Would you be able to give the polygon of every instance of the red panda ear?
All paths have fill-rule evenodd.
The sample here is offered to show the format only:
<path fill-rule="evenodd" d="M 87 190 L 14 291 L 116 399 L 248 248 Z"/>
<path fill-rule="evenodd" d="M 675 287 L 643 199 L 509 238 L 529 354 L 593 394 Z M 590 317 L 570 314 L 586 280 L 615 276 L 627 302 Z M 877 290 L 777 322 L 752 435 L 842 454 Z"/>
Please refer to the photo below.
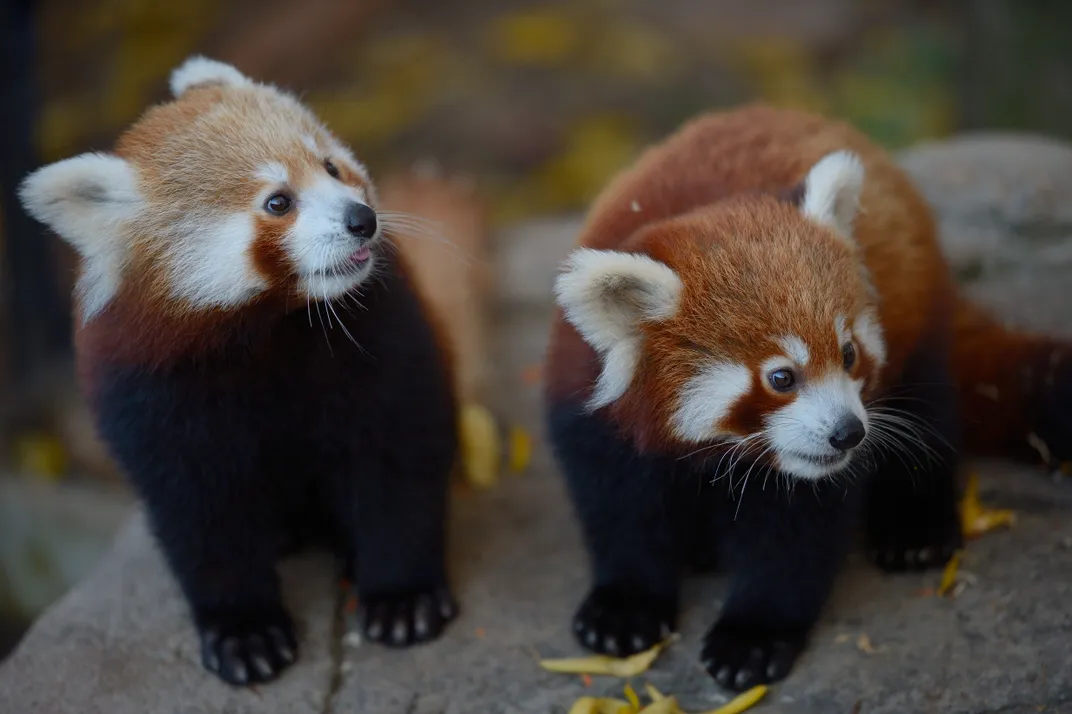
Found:
<path fill-rule="evenodd" d="M 562 273 L 557 277 L 554 288 L 555 296 L 567 319 L 584 339 L 603 359 L 604 367 L 590 404 L 594 408 L 610 403 L 622 395 L 631 381 L 639 353 L 640 323 L 667 320 L 677 312 L 683 287 L 681 279 L 670 267 L 645 255 L 607 250 L 579 249 L 571 255 Z"/>
<path fill-rule="evenodd" d="M 843 150 L 827 154 L 812 167 L 804 180 L 800 208 L 805 216 L 832 228 L 841 235 L 850 239 L 853 235 L 853 222 L 857 213 L 864 180 L 864 168 L 858 156 L 852 152 Z"/>
<path fill-rule="evenodd" d="M 83 271 L 77 287 L 83 316 L 86 320 L 104 306 L 114 295 L 127 254 L 128 242 L 124 236 L 125 225 L 138 218 L 144 204 L 134 168 L 120 157 L 106 154 L 88 153 L 48 165 L 30 174 L 19 186 L 19 197 L 27 213 L 46 225 L 77 250 L 82 258 Z"/>
<path fill-rule="evenodd" d="M 26 177 L 19 187 L 19 197 L 26 211 L 55 232 L 85 257 L 110 248 L 115 244 L 124 223 L 136 217 L 143 205 L 136 173 L 131 165 L 118 156 L 98 153 L 87 153 L 60 161 L 40 168 Z"/>
<path fill-rule="evenodd" d="M 200 56 L 192 56 L 172 72 L 169 83 L 172 94 L 175 98 L 180 98 L 189 88 L 213 84 L 228 86 L 248 86 L 253 83 L 234 67 L 227 64 Z"/>

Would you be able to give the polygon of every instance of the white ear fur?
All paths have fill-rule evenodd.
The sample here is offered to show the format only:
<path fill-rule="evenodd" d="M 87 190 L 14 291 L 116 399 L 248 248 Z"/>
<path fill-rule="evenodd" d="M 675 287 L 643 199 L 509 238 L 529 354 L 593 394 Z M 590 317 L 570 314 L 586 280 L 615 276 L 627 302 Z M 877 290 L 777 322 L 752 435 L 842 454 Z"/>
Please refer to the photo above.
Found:
<path fill-rule="evenodd" d="M 213 83 L 228 86 L 246 86 L 253 83 L 233 66 L 201 56 L 194 56 L 189 58 L 172 72 L 170 79 L 170 88 L 173 96 L 177 98 L 194 86 Z"/>
<path fill-rule="evenodd" d="M 644 255 L 605 250 L 579 249 L 573 253 L 555 283 L 554 290 L 558 304 L 564 310 L 566 318 L 603 359 L 604 368 L 589 404 L 590 408 L 598 408 L 612 402 L 623 394 L 631 381 L 639 354 L 639 326 L 641 322 L 663 320 L 673 316 L 677 311 L 683 286 L 677 274 L 664 264 Z"/>
<path fill-rule="evenodd" d="M 862 163 L 855 153 L 845 150 L 841 150 L 826 155 L 811 168 L 805 180 L 804 193 L 801 209 L 804 214 L 815 221 L 829 226 L 845 237 L 853 237 L 853 222 L 857 213 L 865 175 Z"/>
<path fill-rule="evenodd" d="M 127 246 L 121 235 L 123 225 L 137 217 L 142 205 L 135 171 L 126 161 L 116 156 L 93 153 L 87 153 L 42 167 L 25 178 L 17 190 L 23 207 L 33 217 L 46 225 L 77 250 L 83 259 L 83 273 L 77 289 L 82 298 L 83 316 L 87 320 L 109 301 L 117 288 Z"/>
<path fill-rule="evenodd" d="M 86 153 L 45 166 L 28 175 L 19 187 L 20 200 L 29 214 L 49 227 L 84 256 L 97 252 L 102 246 L 114 243 L 121 225 L 137 215 L 142 203 L 135 171 L 126 161 L 117 156 L 97 153 Z"/>

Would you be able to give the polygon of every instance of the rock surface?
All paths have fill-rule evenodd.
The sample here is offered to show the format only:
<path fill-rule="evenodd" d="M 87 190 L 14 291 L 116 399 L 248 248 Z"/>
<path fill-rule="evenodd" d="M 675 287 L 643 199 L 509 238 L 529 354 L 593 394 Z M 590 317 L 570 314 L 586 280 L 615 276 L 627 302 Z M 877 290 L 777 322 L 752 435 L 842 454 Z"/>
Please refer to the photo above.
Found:
<path fill-rule="evenodd" d="M 184 606 L 139 518 L 130 524 L 100 568 L 38 621 L 14 655 L 0 667 L 0 713 L 103 714 L 227 712 L 397 714 L 565 714 L 576 697 L 596 693 L 620 695 L 623 681 L 597 677 L 589 688 L 577 677 L 543 672 L 536 658 L 579 654 L 568 630 L 569 619 L 588 581 L 577 527 L 546 449 L 539 447 L 527 475 L 508 478 L 492 492 L 459 495 L 452 517 L 452 558 L 463 614 L 437 643 L 403 652 L 354 642 L 333 627 L 337 605 L 325 558 L 309 558 L 284 564 L 288 600 L 301 626 L 301 661 L 280 680 L 255 692 L 235 691 L 202 672 Z M 928 596 L 940 574 L 885 577 L 853 557 L 809 649 L 788 681 L 775 686 L 757 711 L 781 714 L 863 714 L 1072 712 L 1072 486 L 1030 469 L 989 462 L 980 466 L 983 500 L 1019 511 L 1017 526 L 970 543 L 962 566 L 974 581 L 955 600 Z M 1029 270 L 1064 267 L 1065 285 L 1071 287 L 1072 230 L 1063 196 L 1072 195 L 1072 148 L 1031 138 L 979 137 L 920 147 L 903 156 L 937 210 L 946 242 L 966 283 L 1005 315 L 1042 329 L 1072 329 L 1072 290 L 1052 293 L 1043 314 L 1019 301 L 1045 281 L 1025 279 Z M 577 229 L 577 219 L 557 219 L 502 236 L 499 262 L 505 296 L 498 342 L 502 413 L 541 436 L 538 387 L 523 384 L 520 374 L 543 357 L 550 311 L 547 293 L 554 265 L 567 253 Z M 688 712 L 708 710 L 727 700 L 697 665 L 699 639 L 716 614 L 726 580 L 714 576 L 688 582 L 680 638 L 636 684 L 647 681 L 678 697 Z"/>
<path fill-rule="evenodd" d="M 969 295 L 1018 326 L 1072 335 L 1072 208 L 1072 145 L 1049 138 L 1021 134 L 979 132 L 940 142 L 924 144 L 903 152 L 901 162 L 931 203 L 937 216 L 942 243 L 956 273 Z"/>

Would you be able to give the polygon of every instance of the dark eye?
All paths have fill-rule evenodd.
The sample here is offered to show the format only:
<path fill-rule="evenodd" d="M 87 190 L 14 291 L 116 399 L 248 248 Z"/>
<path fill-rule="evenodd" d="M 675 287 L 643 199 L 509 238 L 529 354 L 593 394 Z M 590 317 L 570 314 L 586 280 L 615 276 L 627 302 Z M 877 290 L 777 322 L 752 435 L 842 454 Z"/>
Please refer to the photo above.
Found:
<path fill-rule="evenodd" d="M 842 349 L 843 363 L 844 369 L 847 371 L 851 370 L 855 363 L 856 359 L 856 351 L 853 343 L 849 342 L 844 345 Z"/>
<path fill-rule="evenodd" d="M 329 160 L 325 160 L 324 165 L 325 169 L 330 176 L 337 179 L 339 178 L 339 172 L 337 167 Z"/>
<path fill-rule="evenodd" d="M 288 212 L 291 207 L 292 203 L 291 199 L 286 195 L 281 193 L 277 193 L 268 198 L 265 204 L 265 210 L 274 215 L 282 215 Z"/>
<path fill-rule="evenodd" d="M 769 372 L 768 379 L 773 389 L 779 392 L 788 392 L 795 386 L 796 380 L 794 373 L 790 370 L 786 369 L 780 369 Z"/>

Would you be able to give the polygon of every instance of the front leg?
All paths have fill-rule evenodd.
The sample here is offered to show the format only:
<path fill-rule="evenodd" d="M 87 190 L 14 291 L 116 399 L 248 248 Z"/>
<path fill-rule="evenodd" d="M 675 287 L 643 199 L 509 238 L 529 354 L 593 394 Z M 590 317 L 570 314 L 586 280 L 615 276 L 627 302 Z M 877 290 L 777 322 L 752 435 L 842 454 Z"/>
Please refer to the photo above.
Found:
<path fill-rule="evenodd" d="M 790 672 L 824 606 L 849 541 L 856 497 L 853 491 L 828 482 L 800 485 L 793 493 L 755 488 L 743 491 L 727 504 L 732 520 L 722 531 L 718 550 L 732 572 L 731 589 L 719 619 L 705 635 L 701 659 L 706 670 L 721 686 L 738 691 L 785 678 Z"/>
<path fill-rule="evenodd" d="M 283 605 L 275 562 L 280 531 L 276 519 L 274 482 L 263 471 L 261 435 L 269 426 L 263 405 L 253 404 L 249 390 L 216 388 L 204 374 L 152 373 L 137 369 L 115 368 L 97 373 L 92 403 L 100 435 L 122 467 L 145 506 L 153 533 L 187 600 L 200 636 L 203 665 L 229 684 L 245 685 L 274 679 L 297 658 L 297 648 L 292 622 Z"/>
<path fill-rule="evenodd" d="M 127 469 L 145 504 L 153 532 L 189 604 L 200 638 L 203 665 L 231 685 L 245 685 L 272 680 L 297 659 L 297 645 L 292 622 L 283 605 L 275 562 L 279 535 L 264 485 L 256 481 L 250 457 L 254 452 L 231 428 L 226 446 L 210 448 L 196 435 L 176 436 L 176 429 L 166 438 L 141 445 L 154 451 L 137 455 L 125 449 Z"/>
<path fill-rule="evenodd" d="M 568 490 L 582 526 L 595 582 L 573 618 L 573 630 L 580 644 L 593 652 L 625 657 L 649 648 L 669 635 L 676 626 L 682 546 L 679 539 L 673 500 L 675 470 L 673 460 L 640 456 L 609 427 L 573 406 L 552 406 L 549 416 L 549 427 L 555 455 L 567 480 Z"/>
<path fill-rule="evenodd" d="M 446 531 L 449 478 L 456 449 L 456 437 L 449 421 L 443 427 L 422 438 L 410 437 L 384 441 L 391 449 L 375 454 L 364 454 L 353 463 L 351 481 L 344 502 L 344 527 L 351 534 L 353 559 L 351 566 L 359 601 L 358 622 L 367 639 L 391 646 L 403 647 L 436 639 L 457 613 L 457 605 L 446 580 Z"/>
<path fill-rule="evenodd" d="M 868 490 L 866 513 L 866 526 L 870 559 L 882 569 L 891 572 L 942 567 L 963 543 L 958 504 L 957 471 L 958 467 L 959 421 L 956 392 L 947 367 L 938 354 L 925 353 L 911 364 L 902 381 L 885 400 L 869 408 L 870 428 L 876 438 L 877 468 Z"/>

